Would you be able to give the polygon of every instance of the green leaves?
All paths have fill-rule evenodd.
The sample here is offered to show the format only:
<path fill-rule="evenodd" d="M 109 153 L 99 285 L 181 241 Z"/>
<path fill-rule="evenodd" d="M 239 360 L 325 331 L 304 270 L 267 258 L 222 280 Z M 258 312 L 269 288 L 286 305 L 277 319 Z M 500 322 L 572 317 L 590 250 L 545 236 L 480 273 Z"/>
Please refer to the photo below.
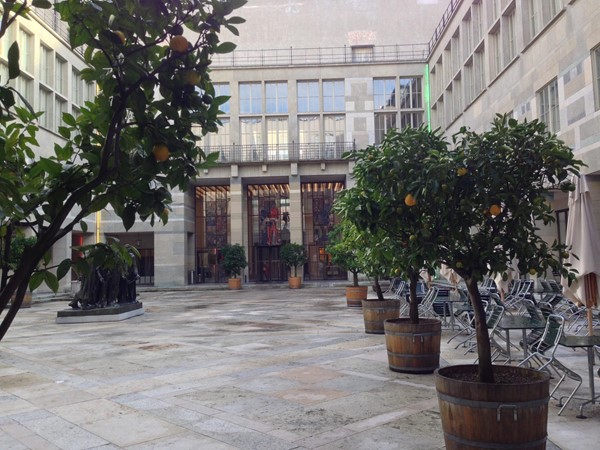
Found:
<path fill-rule="evenodd" d="M 8 73 L 9 79 L 13 79 L 17 78 L 20 74 L 19 59 L 20 55 L 18 43 L 16 41 L 9 47 L 8 54 L 8 67 L 9 71 Z"/>

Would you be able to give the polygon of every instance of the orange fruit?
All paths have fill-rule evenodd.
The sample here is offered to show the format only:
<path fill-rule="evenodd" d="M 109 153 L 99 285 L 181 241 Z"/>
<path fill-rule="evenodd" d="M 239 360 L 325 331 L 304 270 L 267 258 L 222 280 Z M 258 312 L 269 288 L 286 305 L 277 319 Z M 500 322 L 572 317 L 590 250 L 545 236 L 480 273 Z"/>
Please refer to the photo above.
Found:
<path fill-rule="evenodd" d="M 198 72 L 191 70 L 185 72 L 184 76 L 184 80 L 185 84 L 190 85 L 196 85 L 200 82 L 201 78 L 201 76 Z"/>
<path fill-rule="evenodd" d="M 410 207 L 415 206 L 417 202 L 413 195 L 409 193 L 410 194 L 407 194 L 404 200 L 405 204 Z"/>
<path fill-rule="evenodd" d="M 188 41 L 185 37 L 181 35 L 177 35 L 172 37 L 169 43 L 170 48 L 174 51 L 179 53 L 183 53 L 187 51 L 188 49 Z"/>
<path fill-rule="evenodd" d="M 117 36 L 123 45 L 124 43 L 125 45 L 126 38 L 123 32 L 118 30 L 113 32 L 113 34 Z"/>
<path fill-rule="evenodd" d="M 457 169 L 457 175 L 459 176 L 463 176 L 467 174 L 468 173 L 468 169 L 465 167 L 461 167 Z"/>
<path fill-rule="evenodd" d="M 492 204 L 489 209 L 489 213 L 493 216 L 497 216 L 501 214 L 502 210 L 502 209 L 499 205 L 495 204 Z"/>
<path fill-rule="evenodd" d="M 156 144 L 153 148 L 152 152 L 158 162 L 162 162 L 166 161 L 169 157 L 170 153 L 169 148 L 164 144 Z"/>

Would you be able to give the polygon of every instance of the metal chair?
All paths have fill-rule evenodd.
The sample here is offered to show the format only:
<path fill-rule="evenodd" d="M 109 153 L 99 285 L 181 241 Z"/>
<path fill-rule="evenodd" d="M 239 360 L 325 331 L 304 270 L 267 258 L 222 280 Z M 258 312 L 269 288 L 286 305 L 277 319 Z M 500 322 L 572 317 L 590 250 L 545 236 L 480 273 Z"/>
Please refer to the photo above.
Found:
<path fill-rule="evenodd" d="M 535 351 L 520 363 L 519 366 L 528 366 L 534 368 L 539 371 L 553 369 L 560 377 L 559 381 L 550 394 L 551 398 L 557 398 L 553 395 L 566 378 L 568 378 L 577 382 L 576 387 L 571 391 L 570 395 L 559 397 L 558 406 L 562 406 L 558 414 L 560 415 L 579 388 L 583 381 L 582 377 L 578 374 L 564 365 L 554 356 L 564 329 L 564 317 L 553 314 L 547 318 L 546 325 L 543 336 L 535 347 Z M 562 400 L 567 399 L 564 404 Z"/>

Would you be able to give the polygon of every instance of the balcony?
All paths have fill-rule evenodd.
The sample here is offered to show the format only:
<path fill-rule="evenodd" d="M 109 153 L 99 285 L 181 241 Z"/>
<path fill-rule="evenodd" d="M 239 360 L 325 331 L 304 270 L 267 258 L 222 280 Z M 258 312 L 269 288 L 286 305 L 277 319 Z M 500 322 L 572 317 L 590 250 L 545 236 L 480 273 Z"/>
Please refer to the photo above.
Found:
<path fill-rule="evenodd" d="M 203 148 L 206 153 L 220 152 L 220 157 L 217 161 L 221 164 L 240 164 L 284 162 L 321 161 L 337 161 L 341 160 L 344 153 L 355 149 L 355 142 L 296 143 L 292 142 L 287 144 L 264 144 L 242 145 L 237 144 L 218 146 L 207 146 Z"/>
<path fill-rule="evenodd" d="M 349 46 L 322 48 L 301 48 L 246 50 L 236 50 L 227 54 L 213 54 L 211 67 L 218 68 L 284 66 L 295 66 L 361 64 L 409 62 L 423 62 L 427 60 L 429 53 L 428 44 L 403 44 L 397 45 L 362 46 L 353 47 Z"/>

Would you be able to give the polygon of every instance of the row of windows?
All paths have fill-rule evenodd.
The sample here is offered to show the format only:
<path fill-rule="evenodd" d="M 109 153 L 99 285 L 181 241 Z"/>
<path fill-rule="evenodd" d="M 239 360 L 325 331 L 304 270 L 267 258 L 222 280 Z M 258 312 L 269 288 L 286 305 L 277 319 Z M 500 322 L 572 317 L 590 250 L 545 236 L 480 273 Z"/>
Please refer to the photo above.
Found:
<path fill-rule="evenodd" d="M 232 130 L 231 117 L 224 117 L 218 134 L 209 135 L 208 142 L 210 146 L 226 146 L 236 143 L 243 145 L 261 145 L 266 144 L 270 146 L 285 145 L 292 141 L 302 144 L 345 142 L 345 89 L 343 80 L 325 80 L 321 81 L 298 81 L 296 85 L 298 119 L 293 121 L 294 131 L 290 130 L 287 82 L 267 82 L 239 83 L 239 105 L 240 115 L 247 115 L 239 119 L 239 129 Z M 410 78 L 382 78 L 373 80 L 373 103 L 375 111 L 375 142 L 379 144 L 387 131 L 393 128 L 422 125 L 423 121 L 422 79 L 418 77 Z M 230 95 L 230 85 L 226 83 L 215 83 L 216 95 Z M 227 116 L 231 114 L 230 101 L 221 108 Z M 270 115 L 263 117 L 263 111 Z"/>
<path fill-rule="evenodd" d="M 518 50 L 531 42 L 564 8 L 564 0 L 523 0 L 519 3 L 515 0 L 492 0 L 488 1 L 474 0 L 438 59 L 431 67 L 430 75 L 432 90 L 432 116 L 437 124 L 444 127 L 448 125 L 463 111 L 464 107 L 471 103 L 518 55 Z"/>
<path fill-rule="evenodd" d="M 288 100 L 288 82 L 272 81 L 262 82 L 243 82 L 238 84 L 239 115 L 280 114 L 286 114 L 290 112 Z M 322 82 L 316 81 L 297 81 L 296 87 L 297 113 L 318 113 L 345 112 L 345 89 L 344 80 L 323 80 Z M 423 109 L 421 78 L 417 77 L 410 78 L 382 78 L 373 80 L 373 102 L 375 110 Z M 216 82 L 215 86 L 216 96 L 233 96 L 229 84 Z M 220 107 L 225 115 L 231 114 L 230 101 Z"/>
<path fill-rule="evenodd" d="M 19 49 L 21 74 L 16 80 L 12 80 L 9 84 L 17 89 L 34 109 L 45 113 L 39 118 L 39 126 L 55 131 L 62 125 L 62 114 L 68 112 L 78 116 L 80 107 L 87 101 L 93 100 L 95 93 L 95 85 L 82 80 L 79 70 L 72 66 L 57 52 L 41 41 L 36 45 L 36 37 L 21 25 L 20 25 L 4 37 L 0 43 L 0 82 L 5 83 L 8 78 L 8 69 L 7 64 L 8 50 L 14 38 L 18 41 Z M 18 104 L 23 105 L 22 101 L 18 98 Z"/>

